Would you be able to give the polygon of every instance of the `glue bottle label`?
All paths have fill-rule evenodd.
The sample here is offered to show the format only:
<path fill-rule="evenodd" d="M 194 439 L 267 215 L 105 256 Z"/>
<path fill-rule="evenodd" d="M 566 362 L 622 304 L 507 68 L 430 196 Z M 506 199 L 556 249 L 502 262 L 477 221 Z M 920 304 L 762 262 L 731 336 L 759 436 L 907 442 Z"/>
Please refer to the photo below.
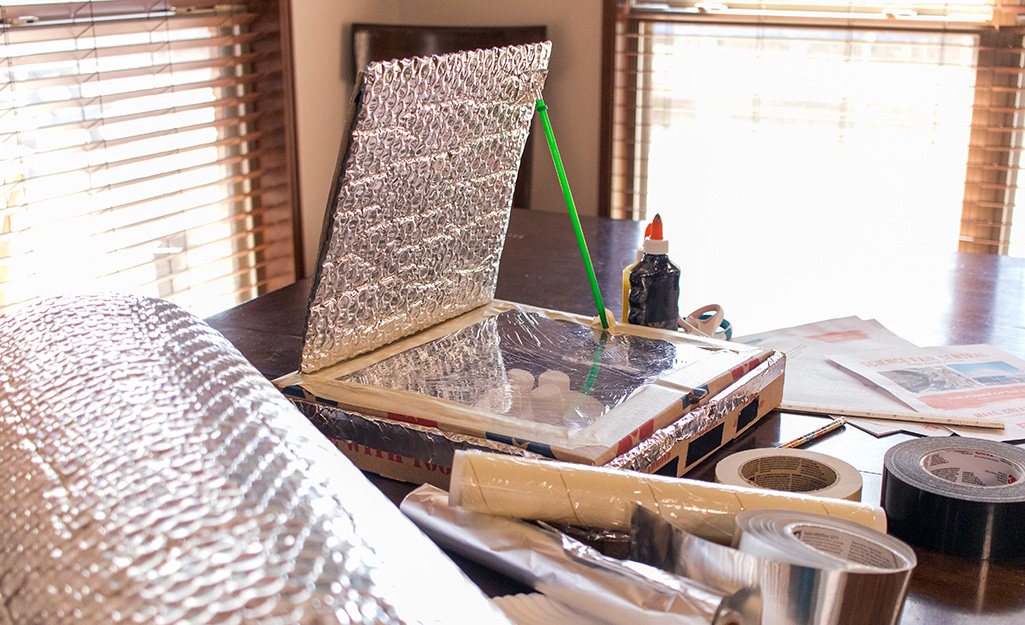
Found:
<path fill-rule="evenodd" d="M 680 269 L 670 261 L 666 254 L 645 254 L 630 272 L 628 297 L 629 307 L 627 321 L 632 324 L 676 330 L 678 328 L 679 308 L 679 293 Z"/>

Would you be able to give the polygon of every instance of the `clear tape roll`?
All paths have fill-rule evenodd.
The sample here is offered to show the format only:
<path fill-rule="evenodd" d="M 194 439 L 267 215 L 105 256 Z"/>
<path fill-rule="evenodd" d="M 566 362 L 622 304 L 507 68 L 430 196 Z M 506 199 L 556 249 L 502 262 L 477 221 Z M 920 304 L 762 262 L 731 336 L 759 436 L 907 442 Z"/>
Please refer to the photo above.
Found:
<path fill-rule="evenodd" d="M 696 535 L 729 545 L 734 535 L 734 516 L 744 510 L 789 509 L 841 517 L 885 532 L 885 516 L 881 508 L 867 504 L 800 494 L 743 487 L 546 460 L 526 459 L 484 452 L 457 451 L 454 456 L 450 490 L 450 504 L 467 510 L 534 520 L 629 531 L 634 505 L 641 505 L 657 511 Z"/>
<path fill-rule="evenodd" d="M 914 545 L 942 553 L 981 560 L 1014 558 L 1025 555 L 1025 465 L 1025 450 L 1005 443 L 965 437 L 911 439 L 895 445 L 886 452 L 884 459 L 881 503 L 886 512 L 892 534 Z"/>
<path fill-rule="evenodd" d="M 828 455 L 802 449 L 770 448 L 746 450 L 732 454 L 717 463 L 715 470 L 716 481 L 725 485 L 755 487 L 860 502 L 862 489 L 862 476 L 852 465 Z"/>
<path fill-rule="evenodd" d="M 849 520 L 803 512 L 770 510 L 744 512 L 736 516 L 737 536 L 734 547 L 714 543 L 688 533 L 650 510 L 637 508 L 631 535 L 631 558 L 659 567 L 729 593 L 748 593 L 761 613 L 761 622 L 776 625 L 891 625 L 899 621 L 912 571 L 918 562 L 913 550 L 898 539 Z"/>

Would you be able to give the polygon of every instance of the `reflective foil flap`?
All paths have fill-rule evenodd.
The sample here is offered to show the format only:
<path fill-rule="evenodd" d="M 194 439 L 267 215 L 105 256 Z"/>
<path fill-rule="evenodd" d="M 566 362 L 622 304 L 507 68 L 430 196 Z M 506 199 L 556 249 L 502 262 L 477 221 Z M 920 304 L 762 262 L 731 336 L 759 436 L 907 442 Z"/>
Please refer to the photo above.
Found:
<path fill-rule="evenodd" d="M 223 337 L 183 310 L 160 300 L 111 295 L 48 300 L 0 318 L 0 623 L 498 623 L 508 623 L 480 591 L 376 489 Z"/>
<path fill-rule="evenodd" d="M 351 358 L 487 303 L 493 297 L 518 167 L 537 100 L 547 73 L 550 43 L 539 43 L 368 64 L 357 85 L 349 134 L 341 149 L 304 331 L 301 370 L 306 373 Z"/>

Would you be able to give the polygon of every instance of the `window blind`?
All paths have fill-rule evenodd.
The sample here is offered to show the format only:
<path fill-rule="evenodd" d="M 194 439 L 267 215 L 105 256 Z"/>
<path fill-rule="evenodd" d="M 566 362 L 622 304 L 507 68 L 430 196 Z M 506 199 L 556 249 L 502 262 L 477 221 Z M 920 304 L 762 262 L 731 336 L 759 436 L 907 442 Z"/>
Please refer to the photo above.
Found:
<path fill-rule="evenodd" d="M 205 316 L 294 281 L 296 274 L 295 207 L 286 51 L 282 52 L 281 18 L 277 3 L 258 2 L 206 7 L 197 2 L 139 2 L 97 0 L 71 3 L 4 3 L 0 8 L 0 165 L 3 171 L 0 218 L 0 312 L 49 295 L 82 291 L 120 290 L 166 299 Z"/>
<path fill-rule="evenodd" d="M 606 92 L 612 113 L 606 119 L 605 138 L 610 158 L 606 165 L 604 214 L 645 220 L 653 212 L 684 204 L 707 218 L 711 229 L 731 220 L 725 194 L 741 205 L 755 203 L 797 221 L 821 219 L 824 212 L 855 211 L 876 230 L 904 231 L 902 246 L 929 240 L 948 249 L 993 253 L 1014 251 L 1012 219 L 1017 196 L 1022 132 L 1022 29 L 1016 26 L 1020 8 L 986 3 L 933 4 L 786 2 L 665 2 L 659 4 L 606 0 L 606 34 L 614 43 Z"/>

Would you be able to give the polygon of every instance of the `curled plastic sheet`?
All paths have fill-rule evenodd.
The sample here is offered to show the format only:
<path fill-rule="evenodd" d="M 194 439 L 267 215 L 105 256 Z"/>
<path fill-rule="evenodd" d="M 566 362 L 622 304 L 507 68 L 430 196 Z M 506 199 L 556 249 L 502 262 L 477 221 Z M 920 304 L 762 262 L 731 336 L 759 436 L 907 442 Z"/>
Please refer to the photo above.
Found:
<path fill-rule="evenodd" d="M 847 520 L 804 512 L 772 510 L 746 512 L 737 515 L 734 546 L 722 545 L 696 537 L 658 513 L 639 506 L 635 512 L 631 534 L 630 557 L 708 585 L 722 592 L 748 593 L 752 602 L 760 606 L 763 622 L 778 625 L 892 625 L 899 621 L 912 571 L 918 562 L 913 550 L 897 538 Z"/>
<path fill-rule="evenodd" d="M 109 295 L 52 299 L 0 317 L 0 511 L 0 623 L 372 623 L 508 623 L 484 595 L 317 431 L 229 342 L 198 319 L 165 301 Z"/>
<path fill-rule="evenodd" d="M 413 491 L 402 502 L 400 509 L 438 544 L 526 584 L 577 613 L 611 625 L 633 625 L 637 623 L 685 625 L 710 624 L 757 625 L 759 614 L 738 611 L 738 607 L 750 607 L 745 592 L 739 598 L 717 592 L 700 583 L 678 577 L 642 564 L 610 558 L 554 529 L 534 525 L 506 517 L 467 512 L 448 506 L 446 491 L 426 485 Z"/>
<path fill-rule="evenodd" d="M 441 322 L 487 302 L 493 297 L 519 163 L 534 111 L 547 74 L 550 43 L 538 43 L 368 64 L 355 90 L 350 135 L 342 145 L 311 294 L 302 349 L 301 370 L 307 372 L 342 361 Z"/>
<path fill-rule="evenodd" d="M 640 505 L 652 509 L 692 533 L 712 541 L 729 544 L 735 532 L 735 516 L 746 510 L 782 509 L 817 513 L 847 519 L 885 532 L 885 514 L 881 508 L 867 504 L 793 493 L 719 484 L 554 461 L 518 458 L 488 452 L 456 451 L 454 458 L 450 489 L 450 502 L 467 510 L 507 516 L 629 531 L 634 507 Z"/>

